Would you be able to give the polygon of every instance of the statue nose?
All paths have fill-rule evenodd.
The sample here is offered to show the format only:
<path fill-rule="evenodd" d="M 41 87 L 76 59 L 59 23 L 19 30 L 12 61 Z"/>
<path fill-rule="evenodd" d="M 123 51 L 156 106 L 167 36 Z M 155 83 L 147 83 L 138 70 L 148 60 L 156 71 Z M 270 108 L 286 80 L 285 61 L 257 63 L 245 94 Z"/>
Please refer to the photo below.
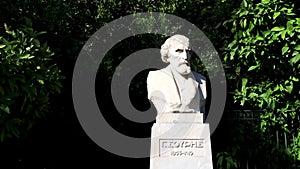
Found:
<path fill-rule="evenodd" d="M 188 56 L 187 52 L 184 51 L 183 53 L 182 51 L 181 58 L 186 60 L 188 57 Z"/>

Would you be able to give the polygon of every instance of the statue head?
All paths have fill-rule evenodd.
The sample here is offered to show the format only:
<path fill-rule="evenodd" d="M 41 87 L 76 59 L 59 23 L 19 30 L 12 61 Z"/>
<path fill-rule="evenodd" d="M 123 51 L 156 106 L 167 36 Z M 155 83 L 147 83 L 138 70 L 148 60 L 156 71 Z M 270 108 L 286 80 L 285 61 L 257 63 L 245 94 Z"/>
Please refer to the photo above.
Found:
<path fill-rule="evenodd" d="M 161 54 L 161 58 L 163 62 L 170 63 L 171 67 L 180 74 L 183 75 L 188 74 L 192 71 L 191 70 L 189 63 L 189 56 L 190 58 L 189 50 L 190 52 L 189 45 L 189 39 L 186 37 L 182 35 L 173 35 L 165 41 L 163 45 L 162 44 L 160 52 Z"/>

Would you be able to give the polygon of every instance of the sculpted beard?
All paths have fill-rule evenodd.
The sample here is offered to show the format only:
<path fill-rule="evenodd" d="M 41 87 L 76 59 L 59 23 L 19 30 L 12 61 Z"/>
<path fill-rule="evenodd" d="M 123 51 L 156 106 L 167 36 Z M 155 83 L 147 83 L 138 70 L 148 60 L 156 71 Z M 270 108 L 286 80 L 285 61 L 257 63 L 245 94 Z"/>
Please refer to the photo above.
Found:
<path fill-rule="evenodd" d="M 184 74 L 189 74 L 191 71 L 191 67 L 187 64 L 189 63 L 180 63 L 175 69 L 181 74 L 186 75 Z"/>
<path fill-rule="evenodd" d="M 191 68 L 187 60 L 183 59 L 184 58 L 179 55 L 181 54 L 177 55 L 176 54 L 172 56 L 171 55 L 170 63 L 171 61 L 171 66 L 180 74 L 185 75 L 191 73 Z"/>

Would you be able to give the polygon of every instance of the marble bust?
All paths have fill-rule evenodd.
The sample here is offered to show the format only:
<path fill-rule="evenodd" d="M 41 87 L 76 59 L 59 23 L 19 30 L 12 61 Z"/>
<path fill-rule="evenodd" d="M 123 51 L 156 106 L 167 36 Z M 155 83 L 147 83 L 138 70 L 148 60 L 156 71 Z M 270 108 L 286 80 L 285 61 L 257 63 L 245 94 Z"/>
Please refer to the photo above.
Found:
<path fill-rule="evenodd" d="M 165 41 L 160 50 L 161 56 L 162 61 L 168 63 L 168 66 L 162 69 L 149 72 L 147 79 L 147 86 L 148 98 L 154 105 L 156 109 L 158 114 L 163 113 L 204 113 L 205 100 L 207 96 L 206 89 L 206 81 L 205 77 L 198 73 L 191 71 L 189 60 L 191 56 L 189 46 L 189 39 L 182 35 L 173 35 Z"/>

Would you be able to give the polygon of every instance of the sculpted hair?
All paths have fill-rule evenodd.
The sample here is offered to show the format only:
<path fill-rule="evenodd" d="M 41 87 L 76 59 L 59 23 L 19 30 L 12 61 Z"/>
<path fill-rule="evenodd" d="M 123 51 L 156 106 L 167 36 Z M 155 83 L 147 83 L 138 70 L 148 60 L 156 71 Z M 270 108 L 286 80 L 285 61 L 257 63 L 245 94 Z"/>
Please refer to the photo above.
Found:
<path fill-rule="evenodd" d="M 185 46 L 189 46 L 189 39 L 185 36 L 177 34 L 178 35 L 174 35 L 167 39 L 161 47 L 160 51 L 161 55 L 161 58 L 163 62 L 168 63 L 167 58 L 168 60 L 168 54 L 170 46 L 175 42 L 177 42 L 187 45 Z"/>

